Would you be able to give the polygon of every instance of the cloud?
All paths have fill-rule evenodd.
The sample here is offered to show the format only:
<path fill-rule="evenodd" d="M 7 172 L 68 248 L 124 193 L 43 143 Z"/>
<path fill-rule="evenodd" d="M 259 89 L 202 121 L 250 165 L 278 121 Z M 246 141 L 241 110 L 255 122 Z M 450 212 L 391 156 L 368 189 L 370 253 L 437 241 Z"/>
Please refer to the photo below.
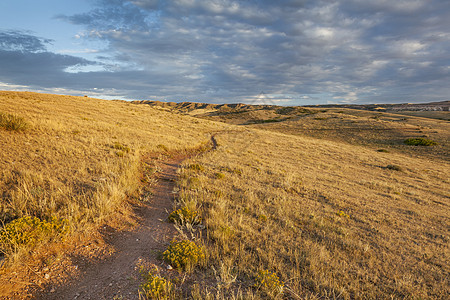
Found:
<path fill-rule="evenodd" d="M 64 86 L 69 85 L 71 79 L 69 74 L 64 71 L 71 67 L 78 67 L 98 64 L 78 57 L 53 53 L 48 51 L 46 45 L 52 41 L 34 36 L 30 32 L 14 31 L 0 31 L 0 81 L 5 84 L 22 85 L 38 87 L 57 87 L 60 85 Z"/>
<path fill-rule="evenodd" d="M 63 54 L 78 54 L 95 53 L 99 53 L 99 50 L 95 49 L 90 49 L 86 48 L 84 49 L 73 50 L 71 49 L 63 49 L 58 51 L 58 53 Z"/>
<path fill-rule="evenodd" d="M 28 52 L 32 53 L 41 52 L 46 50 L 46 44 L 52 43 L 52 40 L 38 37 L 34 36 L 29 32 L 24 32 L 16 30 L 5 30 L 0 32 L 0 49 L 6 51 L 11 51 Z"/>
<path fill-rule="evenodd" d="M 61 20 L 64 20 L 77 25 L 83 25 L 92 30 L 99 31 L 105 31 L 118 29 L 125 30 L 148 30 L 148 25 L 146 21 L 146 16 L 140 7 L 131 2 L 120 0 L 101 0 L 96 2 L 99 7 L 87 13 L 77 14 L 70 16 L 60 15 L 56 16 Z M 140 1 L 141 5 L 145 7 L 144 1 Z"/>
<path fill-rule="evenodd" d="M 373 102 L 446 100 L 448 93 L 450 36 L 447 31 L 450 27 L 449 6 L 438 0 L 365 1 L 359 0 L 325 1 L 213 0 L 209 1 L 189 0 L 160 1 L 156 0 L 99 0 L 91 11 L 70 16 L 59 15 L 58 19 L 85 27 L 77 36 L 87 42 L 100 41 L 107 44 L 107 49 L 99 51 L 98 62 L 87 61 L 72 55 L 80 54 L 68 51 L 57 54 L 48 52 L 45 47 L 50 41 L 22 33 L 7 32 L 0 36 L 0 63 L 4 64 L 7 59 L 19 62 L 17 66 L 8 65 L 9 71 L 21 74 L 14 77 L 0 70 L 0 80 L 16 84 L 31 83 L 47 87 L 61 84 L 63 88 L 103 89 L 104 93 L 115 87 L 115 94 L 125 95 L 131 98 L 226 102 L 236 102 L 252 99 L 263 91 L 269 94 L 278 95 L 280 99 L 291 100 L 291 104 L 301 104 L 304 100 L 359 102 Z M 34 68 L 39 68 L 44 78 L 26 77 L 26 62 Z M 71 73 L 64 72 L 77 66 L 88 66 L 97 65 L 96 71 Z"/>

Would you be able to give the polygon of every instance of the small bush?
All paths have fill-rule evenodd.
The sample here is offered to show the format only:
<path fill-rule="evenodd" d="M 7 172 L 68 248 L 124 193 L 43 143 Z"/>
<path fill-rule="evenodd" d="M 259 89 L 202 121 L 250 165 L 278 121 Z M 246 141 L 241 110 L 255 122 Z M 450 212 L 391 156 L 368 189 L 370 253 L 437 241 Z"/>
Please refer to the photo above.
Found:
<path fill-rule="evenodd" d="M 267 216 L 263 214 L 261 214 L 258 216 L 258 220 L 262 222 L 267 222 Z"/>
<path fill-rule="evenodd" d="M 145 297 L 148 299 L 168 299 L 173 289 L 173 285 L 170 280 L 168 280 L 156 274 L 153 271 L 145 272 L 141 269 L 141 273 L 145 281 L 140 285 L 140 289 L 144 292 Z"/>
<path fill-rule="evenodd" d="M 220 190 L 216 190 L 213 192 L 215 197 L 218 198 L 223 197 L 224 195 L 224 193 Z"/>
<path fill-rule="evenodd" d="M 120 157 L 124 157 L 125 156 L 125 152 L 123 151 L 117 151 L 115 152 L 116 156 Z"/>
<path fill-rule="evenodd" d="M 112 147 L 113 149 L 120 150 L 120 151 L 117 152 L 121 152 L 128 153 L 130 152 L 130 148 L 120 143 L 116 142 Z"/>
<path fill-rule="evenodd" d="M 228 240 L 234 237 L 235 237 L 235 230 L 234 230 L 229 226 L 218 226 L 216 230 L 215 230 L 218 235 L 219 235 L 221 240 L 224 241 Z"/>
<path fill-rule="evenodd" d="M 196 164 L 191 164 L 190 166 L 189 164 L 189 169 L 192 170 L 200 172 L 204 171 L 204 167 L 202 165 Z"/>
<path fill-rule="evenodd" d="M 166 146 L 162 144 L 158 144 L 157 147 L 159 149 L 165 152 L 169 152 L 169 150 Z"/>
<path fill-rule="evenodd" d="M 48 221 L 40 219 L 36 217 L 26 216 L 14 220 L 7 224 L 2 228 L 0 230 L 0 252 L 7 254 L 12 253 L 20 247 L 33 248 L 39 241 L 54 237 L 63 237 L 68 231 L 68 221 L 65 219 L 59 219 L 54 217 Z"/>
<path fill-rule="evenodd" d="M 338 211 L 336 214 L 341 217 L 350 218 L 350 216 L 348 214 L 341 210 L 342 211 Z"/>
<path fill-rule="evenodd" d="M 222 173 L 215 173 L 215 178 L 217 179 L 221 179 L 225 178 L 225 175 Z"/>
<path fill-rule="evenodd" d="M 242 175 L 242 170 L 238 169 L 234 169 L 233 172 L 238 175 Z"/>
<path fill-rule="evenodd" d="M 205 259 L 205 255 L 203 249 L 195 244 L 194 242 L 188 240 L 178 241 L 172 241 L 169 246 L 167 250 L 163 252 L 163 258 L 174 267 L 180 270 L 184 270 L 190 272 L 200 261 Z"/>
<path fill-rule="evenodd" d="M 282 282 L 276 274 L 271 272 L 268 270 L 263 270 L 258 272 L 256 279 L 255 287 L 259 288 L 266 292 L 268 295 L 273 296 L 283 292 L 284 283 Z"/>
<path fill-rule="evenodd" d="M 29 125 L 25 120 L 24 118 L 16 115 L 5 113 L 1 113 L 0 111 L 0 127 L 10 131 L 25 131 L 29 126 Z"/>
<path fill-rule="evenodd" d="M 388 153 L 389 153 L 389 151 L 385 149 L 378 149 L 377 152 Z"/>
<path fill-rule="evenodd" d="M 257 124 L 272 123 L 281 122 L 285 120 L 286 119 L 282 119 L 276 118 L 274 119 L 257 120 L 251 120 L 247 122 L 250 124 Z"/>
<path fill-rule="evenodd" d="M 201 185 L 200 179 L 196 177 L 192 177 L 188 179 L 188 184 L 191 189 L 198 189 Z"/>
<path fill-rule="evenodd" d="M 396 165 L 387 165 L 386 168 L 387 169 L 398 171 L 402 171 L 402 168 L 400 166 Z"/>
<path fill-rule="evenodd" d="M 436 145 L 438 144 L 434 141 L 429 139 L 421 138 L 409 138 L 404 141 L 404 142 L 406 145 L 423 146 L 427 146 Z"/>
<path fill-rule="evenodd" d="M 187 208 L 188 207 L 184 207 L 182 208 L 174 211 L 168 216 L 169 221 L 183 225 L 187 223 L 194 225 L 200 224 L 201 220 L 202 220 L 200 215 L 199 215 L 197 211 L 193 211 Z"/>

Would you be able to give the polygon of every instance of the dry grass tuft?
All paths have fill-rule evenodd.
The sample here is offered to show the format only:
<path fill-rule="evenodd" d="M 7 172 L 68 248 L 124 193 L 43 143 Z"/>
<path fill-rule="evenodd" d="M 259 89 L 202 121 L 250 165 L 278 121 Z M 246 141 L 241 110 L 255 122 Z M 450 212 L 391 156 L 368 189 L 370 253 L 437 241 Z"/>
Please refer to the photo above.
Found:
<path fill-rule="evenodd" d="M 2 128 L 9 131 L 25 131 L 29 126 L 29 125 L 25 120 L 24 118 L 13 114 L 5 113 L 0 112 L 0 128 Z"/>

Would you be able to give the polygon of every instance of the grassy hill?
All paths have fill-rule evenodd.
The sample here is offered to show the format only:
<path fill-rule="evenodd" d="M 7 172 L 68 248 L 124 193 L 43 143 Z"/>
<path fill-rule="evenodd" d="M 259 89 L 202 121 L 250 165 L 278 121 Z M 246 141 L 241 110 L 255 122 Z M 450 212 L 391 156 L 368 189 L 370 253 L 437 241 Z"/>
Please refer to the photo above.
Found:
<path fill-rule="evenodd" d="M 382 149 L 399 153 L 407 153 L 414 156 L 429 157 L 433 159 L 441 159 L 446 161 L 450 159 L 448 148 L 450 124 L 448 120 L 450 116 L 450 111 L 420 111 L 416 110 L 417 105 L 401 105 L 402 110 L 395 110 L 389 107 L 397 108 L 397 105 L 338 105 L 318 107 L 285 107 L 265 105 L 249 105 L 239 104 L 217 105 L 197 103 L 163 103 L 155 101 L 136 101 L 137 104 L 145 104 L 181 114 L 194 116 L 198 118 L 222 122 L 229 124 L 242 125 L 248 128 L 255 128 L 298 136 L 305 136 L 351 144 L 367 146 L 376 149 Z M 436 141 L 437 145 L 431 148 L 415 147 L 408 147 L 403 142 L 409 138 L 424 138 Z M 430 104 L 439 106 L 450 105 L 447 101 Z M 385 107 L 390 109 L 382 112 L 376 110 L 377 107 Z M 411 111 L 404 108 L 411 106 Z M 419 106 L 426 106 L 424 103 Z"/>
<path fill-rule="evenodd" d="M 4 114 L 13 114 L 23 119 L 27 129 L 21 131 L 1 129 L 2 150 L 0 154 L 1 170 L 1 186 L 4 191 L 0 215 L 4 221 L 31 214 L 40 217 L 54 214 L 72 218 L 76 224 L 82 220 L 100 220 L 116 209 L 115 205 L 121 202 L 124 195 L 132 193 L 136 186 L 138 170 L 141 156 L 153 152 L 178 151 L 197 148 L 209 140 L 208 131 L 222 129 L 220 124 L 197 120 L 156 110 L 148 107 L 139 107 L 125 102 L 97 100 L 88 98 L 25 93 L 1 92 L 0 97 L 0 111 Z"/>
<path fill-rule="evenodd" d="M 189 275 L 179 274 L 170 279 L 179 290 L 170 297 L 200 299 L 283 299 L 360 299 L 401 298 L 446 299 L 450 293 L 449 238 L 449 123 L 442 120 L 343 108 L 289 108 L 262 106 L 149 105 L 144 102 L 133 103 L 31 93 L 0 92 L 0 111 L 3 119 L 23 123 L 23 129 L 0 128 L 1 158 L 0 184 L 2 195 L 0 214 L 4 227 L 26 215 L 53 224 L 46 237 L 35 243 L 11 244 L 1 240 L 5 261 L 0 278 L 12 270 L 19 272 L 32 251 L 45 260 L 46 252 L 38 249 L 61 243 L 63 227 L 69 229 L 65 235 L 74 236 L 97 230 L 100 225 L 118 223 L 122 220 L 132 220 L 131 206 L 140 188 L 144 158 L 207 147 L 212 135 L 215 148 L 186 160 L 179 171 L 177 208 L 185 207 L 203 217 L 200 226 L 188 222 L 180 227 L 180 234 L 203 245 L 206 255 L 203 265 Z M 406 138 L 426 138 L 438 143 L 431 146 L 413 146 L 404 144 Z"/>

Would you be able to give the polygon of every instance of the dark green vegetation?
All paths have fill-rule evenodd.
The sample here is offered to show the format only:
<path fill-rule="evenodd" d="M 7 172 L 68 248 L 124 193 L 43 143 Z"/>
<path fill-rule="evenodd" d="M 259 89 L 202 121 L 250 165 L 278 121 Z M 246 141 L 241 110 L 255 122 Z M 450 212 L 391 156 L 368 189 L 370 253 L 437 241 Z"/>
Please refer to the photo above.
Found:
<path fill-rule="evenodd" d="M 403 142 L 407 145 L 422 146 L 429 146 L 436 145 L 438 144 L 434 141 L 429 139 L 421 138 L 410 138 L 408 139 L 407 139 Z"/>

